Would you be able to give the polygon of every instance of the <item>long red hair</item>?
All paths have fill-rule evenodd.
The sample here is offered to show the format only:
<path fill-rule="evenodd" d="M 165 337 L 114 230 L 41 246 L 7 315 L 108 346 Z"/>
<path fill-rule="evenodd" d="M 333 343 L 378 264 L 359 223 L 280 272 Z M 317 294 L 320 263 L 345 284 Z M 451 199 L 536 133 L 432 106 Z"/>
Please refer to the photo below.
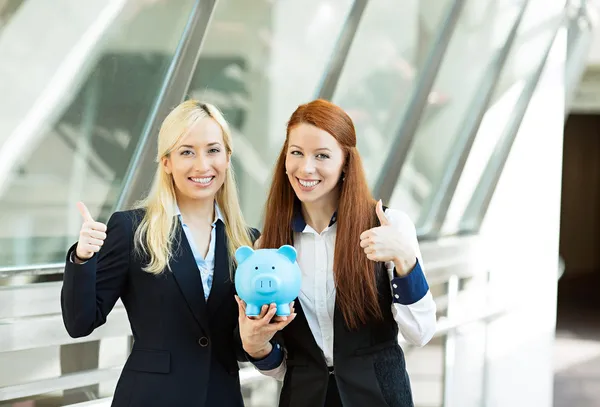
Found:
<path fill-rule="evenodd" d="M 298 107 L 288 122 L 285 142 L 278 157 L 266 206 L 265 220 L 261 241 L 261 248 L 276 248 L 286 244 L 292 244 L 292 221 L 295 208 L 299 202 L 287 177 L 285 166 L 290 131 L 299 124 L 306 123 L 326 131 L 335 138 L 343 150 L 345 158 L 344 171 L 344 180 L 339 184 L 340 196 L 337 213 L 337 229 L 334 256 L 334 275 L 337 294 L 337 302 L 348 327 L 352 330 L 374 318 L 381 319 L 382 315 L 378 302 L 378 295 L 376 281 L 376 264 L 367 258 L 360 244 L 360 234 L 376 225 L 375 201 L 370 193 L 360 157 L 356 147 L 356 134 L 352 120 L 341 108 L 330 102 L 319 99 Z"/>

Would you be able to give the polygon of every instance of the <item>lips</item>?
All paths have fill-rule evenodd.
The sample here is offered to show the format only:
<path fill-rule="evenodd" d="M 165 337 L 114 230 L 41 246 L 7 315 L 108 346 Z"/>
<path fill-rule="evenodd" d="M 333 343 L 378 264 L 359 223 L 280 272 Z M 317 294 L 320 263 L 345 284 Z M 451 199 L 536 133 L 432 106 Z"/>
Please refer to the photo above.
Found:
<path fill-rule="evenodd" d="M 196 185 L 201 187 L 205 187 L 210 185 L 214 179 L 216 177 L 214 176 L 210 176 L 206 177 L 188 177 L 188 179 Z"/>
<path fill-rule="evenodd" d="M 296 178 L 301 189 L 301 190 L 306 191 L 310 191 L 314 190 L 321 181 L 319 180 L 312 180 L 302 179 Z"/>

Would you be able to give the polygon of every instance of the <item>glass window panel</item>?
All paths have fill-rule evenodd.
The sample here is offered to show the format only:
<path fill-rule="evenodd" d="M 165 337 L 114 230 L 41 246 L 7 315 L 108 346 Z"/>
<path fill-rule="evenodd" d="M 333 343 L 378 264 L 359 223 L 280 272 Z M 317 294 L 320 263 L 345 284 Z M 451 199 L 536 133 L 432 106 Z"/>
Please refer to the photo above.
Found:
<path fill-rule="evenodd" d="M 502 86 L 496 91 L 494 104 L 486 115 L 488 125 L 480 129 L 471 156 L 467 162 L 469 170 L 469 177 L 462 182 L 459 198 L 450 209 L 448 221 L 443 230 L 446 234 L 456 232 L 471 232 L 479 227 L 480 205 L 471 205 L 471 201 L 478 202 L 487 191 L 479 185 L 485 182 L 483 175 L 485 169 L 489 162 L 494 159 L 494 153 L 499 147 L 499 142 L 510 122 L 516 102 L 521 93 L 538 67 L 550 42 L 554 38 L 556 27 L 556 18 L 561 14 L 560 10 L 553 15 L 548 15 L 545 20 L 539 21 L 539 14 L 543 6 L 538 2 L 533 2 L 528 11 L 530 18 L 536 22 L 537 26 L 529 25 L 528 29 L 521 34 L 526 40 L 521 41 L 522 47 L 514 50 L 508 61 L 507 69 L 503 74 L 501 80 Z M 509 104 L 505 103 L 502 109 L 502 103 L 508 99 L 513 100 Z M 528 49 L 528 53 L 523 53 L 522 48 Z"/>
<path fill-rule="evenodd" d="M 93 215 L 104 221 L 113 208 L 125 171 L 174 54 L 193 4 L 193 0 L 181 0 L 166 2 L 131 1 L 109 2 L 99 0 L 80 2 L 58 0 L 51 2 L 24 2 L 10 19 L 0 35 L 0 111 L 0 266 L 28 265 L 63 261 L 65 250 L 76 238 L 81 224 L 80 216 L 75 206 L 77 201 L 84 200 Z M 51 20 L 56 29 L 47 30 L 47 22 Z"/>
<path fill-rule="evenodd" d="M 442 19 L 453 0 L 420 1 L 414 0 L 399 2 L 392 0 L 374 0 L 368 2 L 332 100 L 346 110 L 353 119 L 357 133 L 358 145 L 370 186 L 374 186 L 385 160 L 385 156 L 391 145 L 409 102 L 415 85 Z M 436 110 L 439 102 L 431 98 L 432 111 Z"/>
<path fill-rule="evenodd" d="M 292 1 L 271 1 L 221 0 L 217 4 L 189 90 L 188 96 L 213 103 L 223 111 L 234 132 L 234 162 L 242 207 L 247 220 L 256 226 L 260 221 L 273 166 L 284 140 L 286 122 L 298 105 L 310 101 L 316 96 L 327 65 L 353 2 L 349 0 L 324 1 L 318 0 Z"/>
<path fill-rule="evenodd" d="M 552 15 L 547 15 L 545 20 L 539 20 L 540 4 L 536 0 L 528 5 L 514 43 L 500 77 L 489 107 L 486 112 L 480 127 L 446 218 L 442 233 L 446 235 L 460 232 L 459 222 L 479 182 L 483 172 L 492 155 L 497 143 L 509 122 L 514 108 L 530 76 L 537 68 L 549 42 L 553 38 L 556 25 L 556 18 L 560 14 L 560 10 Z"/>
<path fill-rule="evenodd" d="M 460 126 L 470 107 L 473 99 L 477 94 L 481 80 L 488 71 L 495 55 L 503 45 L 522 5 L 522 1 L 504 0 L 470 0 L 465 5 L 451 39 L 433 88 L 438 95 L 433 99 L 444 100 L 441 104 L 427 106 L 422 119 L 414 137 L 413 143 L 391 200 L 391 205 L 405 210 L 414 221 L 419 229 L 425 222 L 422 216 L 430 203 L 445 171 L 448 159 L 453 152 L 453 147 L 461 130 Z"/>

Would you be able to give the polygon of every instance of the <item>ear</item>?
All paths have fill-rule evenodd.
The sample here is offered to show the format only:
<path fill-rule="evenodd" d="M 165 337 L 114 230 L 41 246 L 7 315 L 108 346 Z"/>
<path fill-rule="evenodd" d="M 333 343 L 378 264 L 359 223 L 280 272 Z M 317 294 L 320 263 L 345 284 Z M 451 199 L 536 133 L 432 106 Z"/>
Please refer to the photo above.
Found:
<path fill-rule="evenodd" d="M 238 264 L 242 263 L 249 257 L 254 253 L 254 250 L 248 246 L 241 246 L 236 250 L 235 255 L 236 260 Z"/>
<path fill-rule="evenodd" d="M 285 245 L 280 247 L 277 251 L 277 253 L 279 253 L 283 255 L 290 260 L 290 262 L 294 263 L 296 261 L 297 255 L 296 249 L 292 246 L 288 245 Z"/>
<path fill-rule="evenodd" d="M 166 157 L 162 157 L 161 161 L 165 172 L 168 174 L 171 174 L 170 161 L 168 156 L 164 156 Z"/>

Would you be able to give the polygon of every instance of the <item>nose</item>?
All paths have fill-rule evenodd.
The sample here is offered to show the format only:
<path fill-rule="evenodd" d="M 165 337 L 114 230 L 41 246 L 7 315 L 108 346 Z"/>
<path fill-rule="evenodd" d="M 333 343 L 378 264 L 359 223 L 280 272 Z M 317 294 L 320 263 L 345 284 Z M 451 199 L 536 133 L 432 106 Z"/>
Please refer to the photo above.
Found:
<path fill-rule="evenodd" d="M 266 294 L 270 294 L 278 291 L 280 283 L 279 278 L 273 275 L 262 274 L 255 277 L 254 282 L 254 288 L 257 293 Z"/>
<path fill-rule="evenodd" d="M 307 174 L 311 174 L 315 172 L 315 168 L 314 163 L 311 157 L 306 157 L 303 162 L 301 167 L 303 172 Z"/>
<path fill-rule="evenodd" d="M 195 160 L 194 165 L 194 169 L 199 172 L 202 173 L 208 171 L 210 168 L 210 162 L 208 158 L 200 156 L 198 156 Z"/>

